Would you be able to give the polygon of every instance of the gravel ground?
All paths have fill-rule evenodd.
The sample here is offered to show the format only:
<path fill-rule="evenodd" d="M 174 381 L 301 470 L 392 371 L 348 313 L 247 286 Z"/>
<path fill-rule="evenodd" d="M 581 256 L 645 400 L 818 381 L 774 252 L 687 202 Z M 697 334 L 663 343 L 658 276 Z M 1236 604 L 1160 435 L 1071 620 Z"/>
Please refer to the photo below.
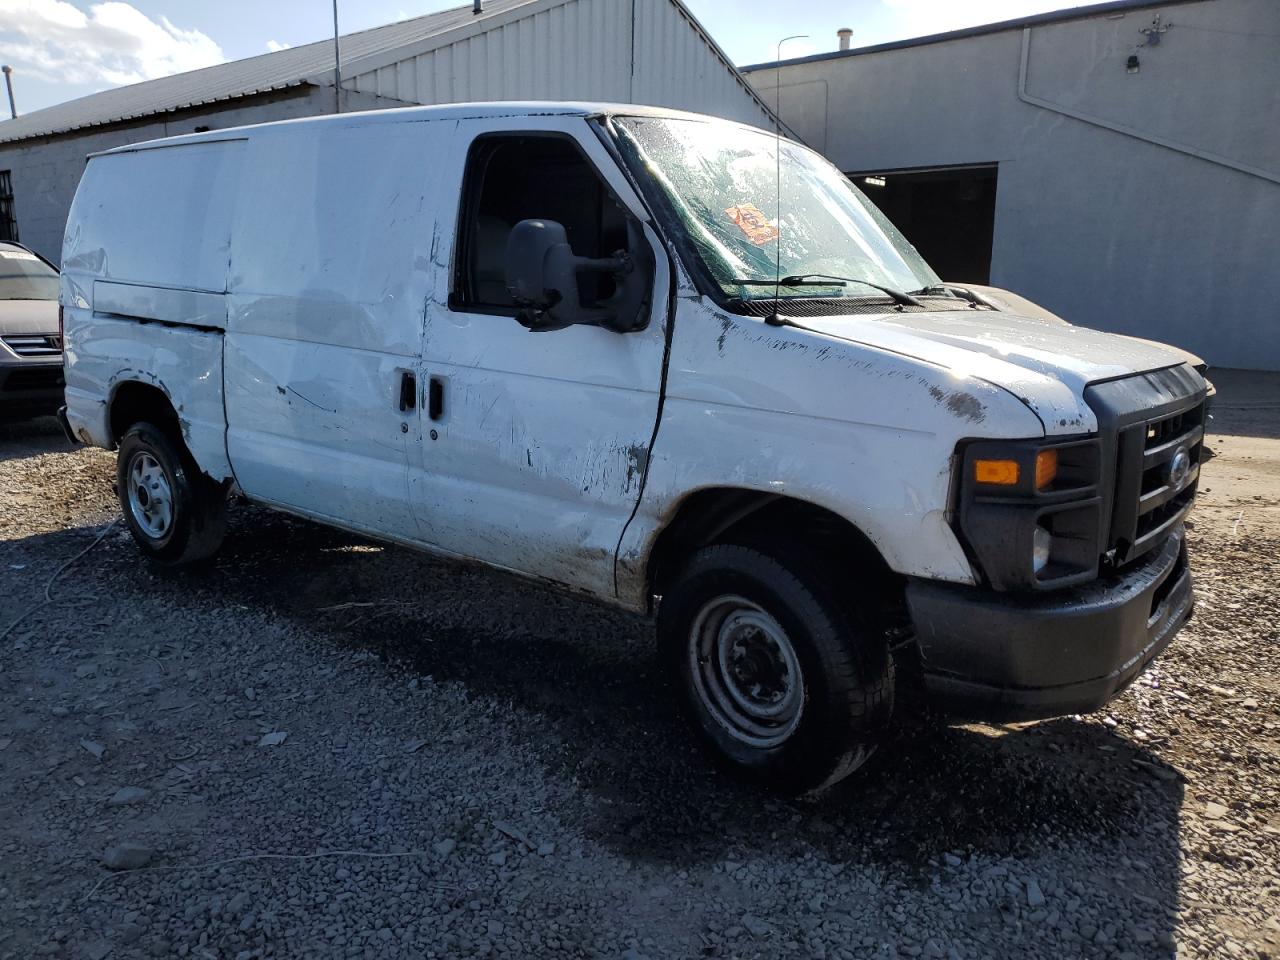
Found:
<path fill-rule="evenodd" d="M 716 776 L 674 714 L 644 625 L 608 610 L 477 569 L 457 567 L 252 508 L 235 509 L 226 549 L 203 574 L 150 570 L 118 526 L 51 586 L 51 598 L 0 639 L 0 957 L 525 957 L 1207 957 L 1280 958 L 1280 388 L 1275 380 L 1240 378 L 1238 392 L 1224 379 L 1218 429 L 1191 535 L 1199 604 L 1196 619 L 1138 684 L 1099 715 L 999 727 L 910 721 L 868 768 L 817 803 L 781 802 Z M 68 447 L 50 422 L 0 429 L 0 631 L 43 599 L 50 576 L 96 539 L 114 515 L 112 454 Z"/>

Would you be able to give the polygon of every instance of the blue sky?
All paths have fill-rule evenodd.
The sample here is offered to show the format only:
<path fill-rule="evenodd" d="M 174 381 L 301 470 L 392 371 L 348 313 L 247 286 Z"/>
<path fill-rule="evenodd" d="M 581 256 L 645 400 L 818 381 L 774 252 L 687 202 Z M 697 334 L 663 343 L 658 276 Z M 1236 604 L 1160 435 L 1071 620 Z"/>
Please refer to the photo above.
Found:
<path fill-rule="evenodd" d="M 41 0 L 0 0 L 0 60 L 13 66 L 19 112 L 27 112 L 114 86 L 264 53 L 271 49 L 323 39 L 331 34 L 332 0 Z M 756 0 L 685 0 L 688 6 L 738 65 L 771 60 L 777 39 L 790 34 L 809 34 L 809 39 L 788 42 L 783 56 L 792 57 L 836 49 L 836 28 L 852 27 L 855 47 L 1077 5 L 1073 0 L 806 0 L 800 3 Z M 459 5 L 465 0 L 339 0 L 341 30 L 347 32 Z"/>

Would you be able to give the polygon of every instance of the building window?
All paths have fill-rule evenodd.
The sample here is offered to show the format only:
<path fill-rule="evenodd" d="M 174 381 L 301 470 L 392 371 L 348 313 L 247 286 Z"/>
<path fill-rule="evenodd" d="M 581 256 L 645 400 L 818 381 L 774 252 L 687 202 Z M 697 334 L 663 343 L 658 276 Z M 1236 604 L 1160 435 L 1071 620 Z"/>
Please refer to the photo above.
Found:
<path fill-rule="evenodd" d="M 19 239 L 12 192 L 10 170 L 0 171 L 0 241 L 17 242 Z"/>

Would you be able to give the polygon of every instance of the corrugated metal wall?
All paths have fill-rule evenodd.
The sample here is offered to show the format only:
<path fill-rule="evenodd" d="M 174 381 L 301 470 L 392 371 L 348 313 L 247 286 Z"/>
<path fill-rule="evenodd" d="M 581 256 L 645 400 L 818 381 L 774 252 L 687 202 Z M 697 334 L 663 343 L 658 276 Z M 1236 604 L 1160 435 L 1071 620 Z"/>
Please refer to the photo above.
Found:
<path fill-rule="evenodd" d="M 673 0 L 566 0 L 538 7 L 522 17 L 499 23 L 490 29 L 350 77 L 343 84 L 364 93 L 424 104 L 488 100 L 588 100 L 644 103 L 703 112 L 766 127 L 771 123 L 768 113 L 693 22 Z"/>
<path fill-rule="evenodd" d="M 768 128 L 773 120 L 765 108 L 741 89 L 739 76 L 725 66 L 697 25 L 675 4 L 667 0 L 636 0 L 635 55 L 636 74 L 632 102 L 661 105 L 712 114 Z"/>

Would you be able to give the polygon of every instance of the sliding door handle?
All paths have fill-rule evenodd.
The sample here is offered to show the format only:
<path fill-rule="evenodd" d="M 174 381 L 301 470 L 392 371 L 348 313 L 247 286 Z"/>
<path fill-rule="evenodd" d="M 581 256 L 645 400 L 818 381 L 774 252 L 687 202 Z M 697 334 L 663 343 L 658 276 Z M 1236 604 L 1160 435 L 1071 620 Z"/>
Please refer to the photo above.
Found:
<path fill-rule="evenodd" d="M 401 377 L 399 387 L 399 411 L 404 412 L 416 409 L 416 377 L 411 371 L 401 371 Z"/>
<path fill-rule="evenodd" d="M 441 378 L 432 376 L 429 380 L 428 389 L 428 415 L 430 420 L 437 421 L 442 418 L 444 410 L 444 382 Z"/>

